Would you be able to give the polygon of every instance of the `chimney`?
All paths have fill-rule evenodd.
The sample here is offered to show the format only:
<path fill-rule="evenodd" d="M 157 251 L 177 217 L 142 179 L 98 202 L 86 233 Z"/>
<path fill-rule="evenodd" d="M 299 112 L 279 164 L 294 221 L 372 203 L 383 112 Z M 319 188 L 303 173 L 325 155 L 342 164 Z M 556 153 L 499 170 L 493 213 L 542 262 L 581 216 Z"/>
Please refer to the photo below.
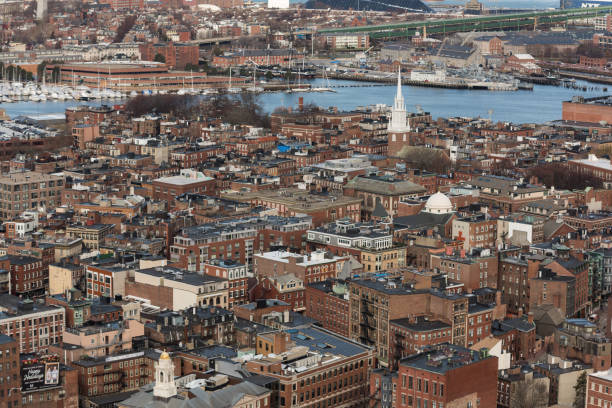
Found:
<path fill-rule="evenodd" d="M 303 111 L 304 105 L 304 99 L 301 95 L 299 98 L 299 104 L 298 102 L 299 110 L 302 111 Z"/>
<path fill-rule="evenodd" d="M 528 316 L 528 322 L 529 324 L 533 324 L 533 321 L 534 317 L 533 312 L 529 312 L 527 316 Z"/>
<path fill-rule="evenodd" d="M 523 309 L 521 306 L 518 310 L 517 317 L 520 317 L 518 318 L 522 317 L 523 313 Z"/>
<path fill-rule="evenodd" d="M 497 290 L 495 298 L 496 297 L 495 301 L 496 305 L 501 305 L 502 300 L 501 299 L 502 295 L 501 291 L 498 291 Z"/>

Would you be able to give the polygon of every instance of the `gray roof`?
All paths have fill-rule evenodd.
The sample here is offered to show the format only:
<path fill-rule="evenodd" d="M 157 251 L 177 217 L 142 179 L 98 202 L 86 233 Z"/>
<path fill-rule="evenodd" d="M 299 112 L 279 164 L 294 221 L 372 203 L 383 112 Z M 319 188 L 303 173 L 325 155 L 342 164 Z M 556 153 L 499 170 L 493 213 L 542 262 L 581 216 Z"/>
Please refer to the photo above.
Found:
<path fill-rule="evenodd" d="M 312 327 L 298 329 L 289 329 L 285 331 L 290 334 L 291 340 L 298 346 L 305 346 L 311 351 L 323 354 L 330 353 L 334 355 L 339 355 L 347 357 L 355 356 L 370 350 L 369 347 L 340 336 L 323 329 Z"/>
<path fill-rule="evenodd" d="M 361 176 L 356 176 L 345 185 L 345 188 L 350 189 L 384 195 L 400 195 L 422 193 L 426 192 L 426 189 L 422 186 L 405 180 L 393 179 L 386 177 L 371 176 L 367 177 Z"/>
<path fill-rule="evenodd" d="M 254 383 L 245 381 L 234 385 L 230 385 L 215 391 L 207 391 L 201 388 L 193 388 L 189 390 L 194 398 L 188 399 L 181 396 L 176 396 L 171 398 L 167 401 L 161 401 L 155 399 L 152 391 L 141 391 L 124 401 L 121 405 L 126 407 L 143 408 L 232 408 L 243 398 L 248 395 L 261 396 L 270 393 L 271 391 Z"/>
<path fill-rule="evenodd" d="M 411 367 L 422 370 L 443 374 L 454 369 L 468 365 L 477 363 L 488 358 L 494 358 L 491 356 L 482 357 L 479 353 L 460 346 L 449 344 L 441 344 L 443 345 L 434 346 L 424 352 L 404 358 L 400 361 L 400 365 Z"/>
<path fill-rule="evenodd" d="M 440 225 L 444 225 L 450 221 L 454 215 L 454 213 L 440 214 L 436 214 L 424 212 L 419 213 L 419 214 L 407 216 L 397 217 L 393 219 L 394 227 L 396 229 L 416 229 L 432 227 Z"/>

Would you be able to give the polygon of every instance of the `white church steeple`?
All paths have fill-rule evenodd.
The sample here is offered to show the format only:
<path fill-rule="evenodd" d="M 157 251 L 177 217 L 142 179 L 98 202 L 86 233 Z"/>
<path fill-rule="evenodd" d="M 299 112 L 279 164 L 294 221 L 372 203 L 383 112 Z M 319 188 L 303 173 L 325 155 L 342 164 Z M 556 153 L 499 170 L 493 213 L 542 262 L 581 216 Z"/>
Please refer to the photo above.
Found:
<path fill-rule="evenodd" d="M 398 68 L 397 93 L 395 97 L 394 104 L 392 109 L 391 118 L 388 125 L 388 132 L 406 132 L 410 131 L 410 127 L 407 118 L 406 109 L 404 99 L 402 92 L 401 72 L 401 68 Z"/>
<path fill-rule="evenodd" d="M 174 365 L 168 353 L 164 351 L 155 365 L 155 384 L 153 390 L 154 397 L 161 399 L 168 399 L 177 395 L 177 388 L 174 379 Z"/>

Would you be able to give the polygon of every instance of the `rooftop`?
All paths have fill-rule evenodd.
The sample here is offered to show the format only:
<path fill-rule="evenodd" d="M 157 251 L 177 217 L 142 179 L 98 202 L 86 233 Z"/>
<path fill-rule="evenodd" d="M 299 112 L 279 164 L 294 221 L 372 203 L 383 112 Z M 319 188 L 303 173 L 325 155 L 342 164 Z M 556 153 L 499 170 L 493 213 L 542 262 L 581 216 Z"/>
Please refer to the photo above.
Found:
<path fill-rule="evenodd" d="M 442 344 L 431 348 L 421 353 L 417 354 L 402 359 L 399 364 L 435 373 L 443 374 L 454 369 L 464 366 L 477 363 L 491 357 L 463 347 L 450 344 Z"/>

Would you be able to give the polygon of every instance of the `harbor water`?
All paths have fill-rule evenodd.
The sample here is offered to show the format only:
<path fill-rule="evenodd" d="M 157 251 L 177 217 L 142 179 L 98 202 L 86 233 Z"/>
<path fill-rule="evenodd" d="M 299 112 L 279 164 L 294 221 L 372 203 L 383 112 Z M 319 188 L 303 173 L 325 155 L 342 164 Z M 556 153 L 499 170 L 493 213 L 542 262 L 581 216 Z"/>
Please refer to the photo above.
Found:
<path fill-rule="evenodd" d="M 413 112 L 417 111 L 417 106 L 432 114 L 433 118 L 458 116 L 488 118 L 490 109 L 492 119 L 496 121 L 505 121 L 517 123 L 540 123 L 561 118 L 562 101 L 569 100 L 574 96 L 590 97 L 604 95 L 603 89 L 605 85 L 576 81 L 574 89 L 556 86 L 535 85 L 532 91 L 522 90 L 509 92 L 501 91 L 446 89 L 411 86 L 404 86 L 403 91 L 408 111 Z M 330 80 L 329 85 L 337 92 L 312 92 L 292 93 L 278 92 L 259 94 L 259 101 L 266 111 L 271 112 L 280 107 L 296 108 L 300 97 L 304 97 L 304 103 L 317 105 L 323 108 L 335 106 L 342 110 L 351 110 L 361 106 L 380 104 L 392 105 L 396 89 L 394 85 L 338 80 Z M 79 102 L 74 100 L 59 102 L 33 102 L 25 101 L 0 105 L 11 118 L 21 115 L 45 119 L 62 117 L 66 108 L 87 103 L 92 105 L 124 103 L 118 100 Z M 327 86 L 326 82 L 320 79 L 310 81 L 313 86 Z"/>

